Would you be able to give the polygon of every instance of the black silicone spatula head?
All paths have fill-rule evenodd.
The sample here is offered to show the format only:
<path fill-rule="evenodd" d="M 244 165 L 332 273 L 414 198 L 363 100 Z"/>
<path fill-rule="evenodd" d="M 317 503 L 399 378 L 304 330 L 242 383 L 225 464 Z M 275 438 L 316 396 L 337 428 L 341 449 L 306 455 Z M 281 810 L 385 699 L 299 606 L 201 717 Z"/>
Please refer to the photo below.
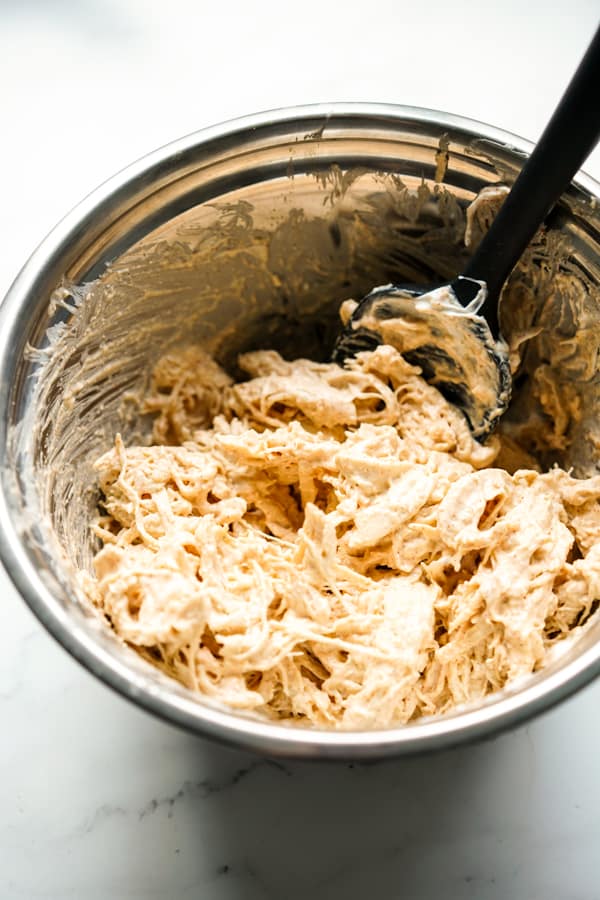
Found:
<path fill-rule="evenodd" d="M 498 418 L 506 408 L 510 399 L 511 377 L 507 349 L 503 341 L 494 338 L 485 320 L 476 314 L 485 299 L 485 284 L 474 281 L 475 297 L 465 307 L 459 303 L 450 286 L 417 289 L 411 285 L 388 285 L 374 289 L 358 304 L 346 305 L 346 324 L 335 346 L 333 360 L 342 364 L 346 358 L 364 350 L 374 349 L 381 342 L 395 347 L 409 363 L 419 366 L 425 379 L 436 387 L 444 397 L 463 412 L 475 437 L 483 438 L 493 429 Z"/>
<path fill-rule="evenodd" d="M 433 288 L 416 285 L 390 285 L 376 288 L 350 310 L 333 352 L 333 359 L 341 364 L 349 356 L 383 342 L 395 346 L 409 362 L 419 365 L 426 380 L 435 385 L 445 397 L 463 411 L 474 435 L 481 440 L 493 429 L 510 401 L 511 379 L 507 348 L 499 330 L 498 303 L 503 285 L 539 227 L 600 138 L 600 32 L 599 28 L 540 140 L 521 171 L 492 224 L 462 275 L 449 284 Z"/>

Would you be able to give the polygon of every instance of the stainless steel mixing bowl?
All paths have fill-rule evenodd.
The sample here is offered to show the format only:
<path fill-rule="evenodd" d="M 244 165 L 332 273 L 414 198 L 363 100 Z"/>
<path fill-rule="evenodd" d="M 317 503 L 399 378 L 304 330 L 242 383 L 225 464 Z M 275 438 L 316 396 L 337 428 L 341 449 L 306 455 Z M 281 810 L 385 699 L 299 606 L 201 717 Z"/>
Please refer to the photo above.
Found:
<path fill-rule="evenodd" d="M 161 674 L 121 643 L 89 608 L 75 578 L 76 567 L 89 565 L 94 544 L 87 525 L 96 497 L 91 461 L 111 444 L 116 429 L 132 438 L 148 429 L 133 403 L 122 398 L 143 386 L 156 355 L 184 340 L 199 340 L 232 368 L 239 350 L 271 344 L 293 354 L 327 355 L 335 329 L 338 301 L 391 279 L 447 281 L 464 263 L 464 207 L 484 185 L 512 181 L 529 144 L 483 124 L 418 108 L 343 104 L 271 112 L 211 128 L 182 139 L 138 161 L 89 196 L 55 228 L 22 269 L 0 310 L 0 552 L 8 573 L 34 613 L 57 640 L 90 671 L 136 704 L 191 731 L 273 755 L 364 759 L 425 751 L 480 737 L 527 719 L 573 692 L 600 672 L 600 621 L 575 642 L 569 642 L 545 669 L 476 706 L 387 731 L 333 732 L 269 723 L 212 706 Z M 600 186 L 582 175 L 563 200 L 554 227 L 568 243 L 565 258 L 598 284 L 599 225 L 596 205 Z"/>

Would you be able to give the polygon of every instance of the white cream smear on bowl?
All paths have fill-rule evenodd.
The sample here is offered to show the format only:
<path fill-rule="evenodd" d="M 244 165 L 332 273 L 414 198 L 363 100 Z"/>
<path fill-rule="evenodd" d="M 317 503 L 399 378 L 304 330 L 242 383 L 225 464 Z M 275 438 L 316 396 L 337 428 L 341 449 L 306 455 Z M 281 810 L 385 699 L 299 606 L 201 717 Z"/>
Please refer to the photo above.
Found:
<path fill-rule="evenodd" d="M 88 594 L 123 641 L 192 690 L 235 709 L 297 724 L 346 729 L 367 729 L 400 724 L 475 701 L 544 666 L 558 643 L 586 626 L 600 595 L 600 475 L 577 480 L 558 467 L 541 474 L 532 458 L 507 437 L 494 436 L 483 446 L 474 439 L 463 416 L 392 347 L 383 345 L 341 366 L 302 359 L 288 361 L 269 349 L 241 355 L 239 365 L 249 378 L 237 384 L 203 351 L 192 347 L 158 361 L 142 410 L 155 416 L 152 446 L 125 446 L 121 440 L 96 463 L 103 499 L 95 531 L 103 545 L 94 560 L 96 578 L 88 580 Z"/>

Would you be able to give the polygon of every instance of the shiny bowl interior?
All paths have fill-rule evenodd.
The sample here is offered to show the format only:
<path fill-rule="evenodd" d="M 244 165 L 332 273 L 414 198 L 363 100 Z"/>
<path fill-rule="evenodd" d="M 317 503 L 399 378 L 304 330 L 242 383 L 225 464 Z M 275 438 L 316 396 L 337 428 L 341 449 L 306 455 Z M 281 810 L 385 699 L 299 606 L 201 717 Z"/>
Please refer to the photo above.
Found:
<path fill-rule="evenodd" d="M 478 737 L 522 721 L 572 692 L 600 672 L 600 621 L 564 649 L 544 670 L 473 707 L 386 731 L 332 732 L 269 723 L 212 706 L 150 666 L 115 638 L 88 606 L 74 576 L 77 567 L 89 567 L 94 545 L 87 525 L 97 498 L 91 461 L 112 444 L 116 430 L 127 439 L 143 439 L 149 428 L 132 398 L 144 387 L 152 364 L 162 352 L 186 342 L 200 342 L 234 373 L 237 352 L 263 346 L 274 346 L 287 355 L 327 358 L 336 332 L 338 302 L 389 281 L 448 281 L 466 260 L 464 208 L 483 186 L 512 182 L 530 145 L 522 140 L 482 124 L 426 110 L 365 104 L 302 108 L 259 115 L 196 133 L 145 157 L 97 189 L 58 225 L 25 265 L 0 310 L 0 522 L 0 551 L 8 572 L 30 607 L 56 639 L 93 673 L 135 703 L 194 732 L 273 755 L 367 759 L 423 751 Z M 599 185 L 582 175 L 560 202 L 552 227 L 567 240 L 561 252 L 592 284 L 599 285 Z"/>

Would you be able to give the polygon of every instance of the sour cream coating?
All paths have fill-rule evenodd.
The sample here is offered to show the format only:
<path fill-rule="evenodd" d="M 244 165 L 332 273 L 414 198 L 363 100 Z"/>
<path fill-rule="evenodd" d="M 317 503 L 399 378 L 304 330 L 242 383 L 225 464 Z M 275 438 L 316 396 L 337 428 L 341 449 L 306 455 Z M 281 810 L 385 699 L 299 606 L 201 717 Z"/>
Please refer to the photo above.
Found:
<path fill-rule="evenodd" d="M 157 365 L 144 408 L 155 415 L 154 445 L 125 447 L 120 439 L 97 463 L 103 508 L 94 528 L 103 545 L 95 558 L 96 577 L 89 594 L 121 639 L 190 689 L 225 706 L 300 725 L 350 729 L 389 727 L 475 701 L 542 667 L 556 644 L 587 626 L 600 593 L 600 476 L 578 481 L 559 468 L 544 473 L 520 466 L 536 463 L 497 436 L 481 446 L 472 436 L 463 417 L 390 346 L 383 345 L 340 366 L 301 359 L 289 362 L 273 351 L 250 352 L 238 360 L 249 379 L 236 384 L 201 350 L 194 348 L 163 358 Z"/>

